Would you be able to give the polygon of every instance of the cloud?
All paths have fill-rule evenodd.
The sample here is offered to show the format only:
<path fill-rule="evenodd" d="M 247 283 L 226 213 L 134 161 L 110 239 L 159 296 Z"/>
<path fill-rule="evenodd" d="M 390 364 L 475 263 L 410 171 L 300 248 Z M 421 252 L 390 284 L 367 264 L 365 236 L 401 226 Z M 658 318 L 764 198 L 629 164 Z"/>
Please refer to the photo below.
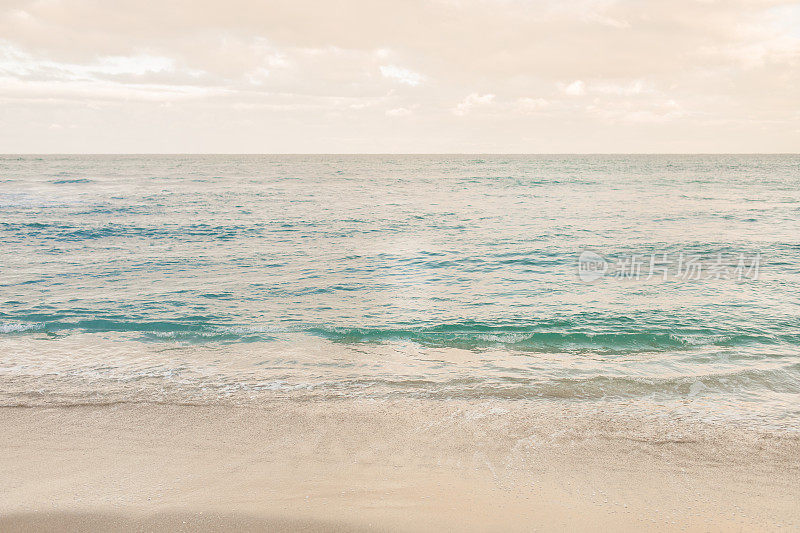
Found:
<path fill-rule="evenodd" d="M 550 106 L 551 102 L 543 98 L 538 98 L 522 97 L 524 98 L 519 98 L 517 102 L 520 109 L 526 112 L 532 112 L 539 111 L 546 108 Z"/>
<path fill-rule="evenodd" d="M 602 81 L 593 82 L 588 85 L 587 91 L 591 93 L 621 96 L 631 96 L 640 95 L 647 92 L 652 92 L 655 90 L 642 80 L 635 80 L 624 82 Z"/>
<path fill-rule="evenodd" d="M 393 117 L 400 117 L 409 115 L 412 111 L 408 108 L 399 107 L 401 108 L 396 108 L 388 110 L 384 113 L 388 116 Z"/>
<path fill-rule="evenodd" d="M 800 68 L 800 4 L 795 0 L 732 0 L 724 2 L 673 0 L 634 2 L 623 0 L 391 0 L 324 2 L 320 0 L 227 0 L 224 10 L 214 0 L 117 0 L 7 0 L 0 5 L 0 100 L 3 122 L 0 140 L 8 151 L 73 150 L 150 151 L 220 150 L 227 145 L 233 151 L 393 151 L 401 147 L 421 151 L 512 150 L 591 151 L 661 150 L 724 151 L 746 150 L 797 151 L 798 139 Z M 406 115 L 414 111 L 401 133 L 383 131 L 388 117 Z M 48 128 L 52 123 L 70 124 L 70 135 Z M 230 123 L 231 132 L 217 126 Z M 486 128 L 487 116 L 496 127 Z"/>
<path fill-rule="evenodd" d="M 381 65 L 379 68 L 381 73 L 384 77 L 389 78 L 408 85 L 415 86 L 419 85 L 422 80 L 422 76 L 419 74 L 410 70 L 392 65 Z"/>
<path fill-rule="evenodd" d="M 561 90 L 566 94 L 572 96 L 580 96 L 586 94 L 586 85 L 584 81 L 580 80 L 576 80 L 571 83 L 563 85 Z"/>
<path fill-rule="evenodd" d="M 473 108 L 491 105 L 495 98 L 495 94 L 486 94 L 480 95 L 477 93 L 472 93 L 465 98 L 459 103 L 456 106 L 453 110 L 454 114 L 461 116 L 468 114 Z"/>
<path fill-rule="evenodd" d="M 613 103 L 605 103 L 601 105 L 591 105 L 586 108 L 589 112 L 612 123 L 664 123 L 686 117 L 688 113 L 674 100 L 635 103 L 626 101 Z"/>
<path fill-rule="evenodd" d="M 172 58 L 142 54 L 126 56 L 102 56 L 85 63 L 57 62 L 52 60 L 34 57 L 14 46 L 0 42 L 0 73 L 8 76 L 27 77 L 46 77 L 64 79 L 79 79 L 126 76 L 144 76 L 150 74 L 166 73 L 175 71 L 175 62 Z"/>

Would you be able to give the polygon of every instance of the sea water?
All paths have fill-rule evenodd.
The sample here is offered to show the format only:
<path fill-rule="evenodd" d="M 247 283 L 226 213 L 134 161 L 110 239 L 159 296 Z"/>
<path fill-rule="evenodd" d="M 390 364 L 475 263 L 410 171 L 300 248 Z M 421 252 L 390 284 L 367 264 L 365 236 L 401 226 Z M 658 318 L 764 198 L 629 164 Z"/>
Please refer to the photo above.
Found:
<path fill-rule="evenodd" d="M 38 405 L 141 401 L 204 403 L 335 400 L 339 398 L 527 401 L 616 412 L 791 431 L 800 431 L 800 155 L 185 155 L 5 156 L 0 157 L 0 405 Z"/>

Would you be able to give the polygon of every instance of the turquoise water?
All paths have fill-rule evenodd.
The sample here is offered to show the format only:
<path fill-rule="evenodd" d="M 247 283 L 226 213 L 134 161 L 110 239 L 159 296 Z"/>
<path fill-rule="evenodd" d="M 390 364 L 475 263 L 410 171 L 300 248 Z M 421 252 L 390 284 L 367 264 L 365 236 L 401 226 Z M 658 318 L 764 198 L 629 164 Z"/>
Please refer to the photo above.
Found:
<path fill-rule="evenodd" d="M 4 403 L 184 399 L 218 401 L 276 395 L 287 398 L 357 396 L 380 398 L 411 395 L 441 399 L 478 396 L 573 402 L 797 430 L 800 420 L 800 155 L 722 156 L 0 156 L 0 236 L 4 250 L 0 281 L 0 374 Z M 579 258 L 587 250 L 604 258 L 610 271 L 588 282 L 579 276 Z M 634 255 L 643 261 L 641 276 L 616 276 L 613 267 Z M 680 277 L 676 264 L 679 257 L 697 257 L 703 275 Z M 652 255 L 665 259 L 674 272 L 647 276 Z M 725 263 L 725 276 L 709 276 L 712 262 Z"/>

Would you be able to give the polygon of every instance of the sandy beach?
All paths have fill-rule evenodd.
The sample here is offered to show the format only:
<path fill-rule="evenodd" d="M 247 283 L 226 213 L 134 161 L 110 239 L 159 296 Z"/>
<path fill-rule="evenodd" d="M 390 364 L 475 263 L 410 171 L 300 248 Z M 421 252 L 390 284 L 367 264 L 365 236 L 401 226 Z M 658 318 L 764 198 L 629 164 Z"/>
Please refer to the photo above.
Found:
<path fill-rule="evenodd" d="M 0 479 L 0 527 L 3 531 L 56 530 L 265 530 L 276 531 L 598 530 L 684 530 L 688 531 L 789 530 L 800 526 L 800 471 L 796 462 L 800 439 L 745 430 L 602 418 L 602 413 L 585 413 L 523 403 L 450 402 L 341 400 L 337 402 L 279 403 L 245 407 L 138 404 L 0 408 Z"/>

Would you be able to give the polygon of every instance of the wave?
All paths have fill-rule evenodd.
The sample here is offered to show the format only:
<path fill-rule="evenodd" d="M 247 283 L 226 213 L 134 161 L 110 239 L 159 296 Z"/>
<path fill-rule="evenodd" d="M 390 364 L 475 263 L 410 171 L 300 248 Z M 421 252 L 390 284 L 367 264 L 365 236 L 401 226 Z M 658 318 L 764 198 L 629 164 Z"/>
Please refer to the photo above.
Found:
<path fill-rule="evenodd" d="M 44 325 L 40 323 L 32 322 L 33 323 L 13 322 L 4 322 L 0 324 L 0 333 L 19 333 L 33 331 L 38 331 L 43 329 Z"/>
<path fill-rule="evenodd" d="M 57 336 L 74 333 L 110 333 L 135 334 L 139 340 L 168 341 L 178 341 L 201 344 L 210 342 L 227 343 L 271 341 L 275 339 L 268 328 L 230 326 L 200 322 L 162 321 L 145 321 L 93 318 L 71 320 L 64 318 L 44 320 L 33 322 L 0 322 L 0 334 L 44 333 Z"/>
<path fill-rule="evenodd" d="M 690 398 L 720 394 L 726 397 L 734 395 L 746 396 L 765 392 L 793 395 L 800 393 L 800 366 L 793 362 L 770 369 L 746 369 L 708 374 L 663 377 L 621 376 L 594 375 L 582 377 L 565 377 L 545 379 L 517 377 L 465 378 L 438 381 L 426 379 L 374 378 L 364 378 L 341 382 L 315 384 L 315 392 L 320 394 L 367 395 L 371 392 L 377 396 L 386 395 L 417 396 L 435 398 L 499 398 L 503 399 L 592 400 L 638 398 L 653 396 Z"/>
<path fill-rule="evenodd" d="M 0 226 L 0 231 L 8 233 L 11 238 L 34 238 L 46 240 L 77 242 L 119 237 L 132 238 L 166 238 L 211 237 L 224 240 L 236 237 L 256 236 L 264 234 L 269 228 L 261 223 L 250 226 L 242 225 L 210 225 L 201 223 L 181 225 L 146 225 L 111 223 L 90 226 L 49 222 L 20 223 L 2 222 Z M 137 208 L 128 208 L 109 210 L 106 206 L 87 212 L 91 214 L 97 214 L 125 212 L 137 212 Z"/>
<path fill-rule="evenodd" d="M 479 350 L 501 348 L 522 352 L 567 352 L 618 353 L 680 350 L 703 346 L 730 347 L 754 345 L 800 344 L 800 335 L 790 334 L 753 333 L 714 331 L 698 333 L 696 329 L 663 328 L 641 329 L 632 324 L 628 328 L 603 331 L 587 331 L 563 329 L 548 329 L 548 322 L 539 325 L 519 326 L 495 326 L 477 323 L 463 324 L 446 324 L 428 327 L 400 329 L 344 328 L 310 328 L 308 332 L 336 342 L 349 343 L 360 343 L 411 342 L 430 347 L 448 347 Z"/>
<path fill-rule="evenodd" d="M 128 401 L 175 400 L 182 402 L 215 403 L 227 400 L 251 401 L 257 398 L 282 398 L 298 400 L 349 398 L 390 399 L 394 398 L 463 399 L 617 401 L 649 399 L 656 402 L 713 399 L 720 404 L 772 399 L 799 414 L 794 398 L 800 393 L 800 364 L 790 362 L 765 368 L 746 368 L 723 370 L 707 369 L 709 373 L 675 376 L 593 375 L 529 378 L 518 376 L 467 376 L 436 379 L 417 376 L 364 375 L 342 379 L 330 379 L 318 374 L 286 379 L 267 373 L 229 369 L 221 373 L 220 367 L 185 364 L 179 366 L 137 367 L 90 364 L 86 366 L 64 367 L 55 372 L 32 375 L 16 372 L 0 372 L 0 405 L 23 400 L 51 402 L 60 400 L 103 401 L 124 396 Z"/>
<path fill-rule="evenodd" d="M 0 334 L 15 335 L 31 334 L 66 335 L 77 333 L 116 333 L 141 340 L 160 341 L 176 341 L 201 344 L 210 342 L 227 343 L 268 342 L 300 334 L 325 339 L 336 343 L 357 345 L 407 343 L 434 348 L 455 348 L 475 351 L 504 350 L 516 352 L 621 354 L 625 353 L 682 351 L 708 347 L 725 349 L 748 346 L 800 346 L 800 333 L 788 325 L 777 325 L 774 329 L 760 330 L 750 325 L 746 328 L 731 326 L 716 328 L 691 327 L 654 320 L 649 324 L 624 316 L 554 318 L 525 322 L 503 321 L 490 322 L 468 321 L 427 325 L 410 325 L 394 327 L 334 327 L 307 325 L 236 324 L 215 316 L 188 316 L 177 319 L 147 320 L 123 316 L 99 317 L 95 315 L 65 312 L 52 314 L 0 315 Z M 209 293 L 208 298 L 219 298 L 225 295 Z"/>
<path fill-rule="evenodd" d="M 50 181 L 51 184 L 82 184 L 93 183 L 94 180 L 86 178 L 66 178 L 62 179 L 58 179 Z"/>

